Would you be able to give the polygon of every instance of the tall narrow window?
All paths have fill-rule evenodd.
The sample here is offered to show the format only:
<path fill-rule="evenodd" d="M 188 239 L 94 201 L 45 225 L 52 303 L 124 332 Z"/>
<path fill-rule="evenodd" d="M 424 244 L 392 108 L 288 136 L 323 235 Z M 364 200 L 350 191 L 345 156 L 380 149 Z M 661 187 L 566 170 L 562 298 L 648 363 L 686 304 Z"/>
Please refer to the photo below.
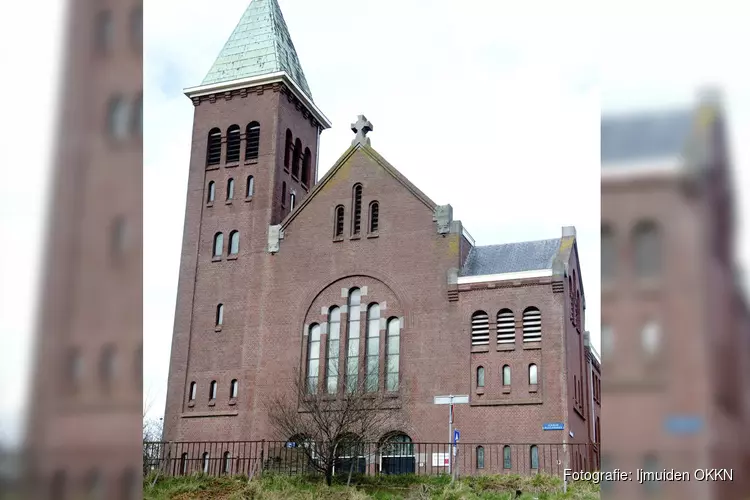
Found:
<path fill-rule="evenodd" d="M 197 391 L 197 383 L 193 381 L 190 385 L 189 398 L 190 401 L 194 401 L 196 399 Z"/>
<path fill-rule="evenodd" d="M 485 460 L 484 453 L 484 449 L 481 445 L 476 448 L 476 460 L 477 468 L 479 469 L 483 469 L 485 465 L 484 464 Z"/>
<path fill-rule="evenodd" d="M 328 333 L 326 361 L 326 381 L 327 391 L 330 395 L 338 393 L 339 367 L 340 333 L 340 308 L 335 306 L 330 308 L 328 315 Z"/>
<path fill-rule="evenodd" d="M 246 198 L 250 198 L 253 196 L 254 192 L 254 178 L 252 175 L 247 177 L 246 190 Z"/>
<path fill-rule="evenodd" d="M 241 143 L 241 134 L 240 127 L 236 124 L 229 127 L 227 131 L 226 158 L 227 163 L 239 162 Z"/>
<path fill-rule="evenodd" d="M 230 234 L 230 240 L 229 244 L 230 248 L 229 253 L 231 255 L 237 255 L 239 251 L 240 235 L 239 231 L 232 231 Z"/>
<path fill-rule="evenodd" d="M 303 159 L 301 179 L 302 184 L 306 187 L 310 186 L 311 168 L 312 167 L 311 162 L 312 161 L 311 152 L 309 148 L 305 148 Z"/>
<path fill-rule="evenodd" d="M 202 456 L 202 469 L 203 473 L 208 473 L 209 469 L 210 457 L 208 452 L 204 452 Z"/>
<path fill-rule="evenodd" d="M 235 182 L 233 178 L 230 178 L 227 183 L 227 200 L 232 200 L 234 197 L 234 186 Z"/>
<path fill-rule="evenodd" d="M 111 11 L 107 10 L 103 10 L 96 15 L 95 38 L 95 48 L 102 54 L 106 54 L 110 52 L 113 43 L 114 27 Z"/>
<path fill-rule="evenodd" d="M 509 365 L 504 365 L 502 369 L 502 382 L 503 386 L 509 387 L 511 384 L 511 369 Z"/>
<path fill-rule="evenodd" d="M 501 309 L 497 315 L 497 344 L 513 344 L 515 341 L 515 320 L 513 311 L 509 309 Z"/>
<path fill-rule="evenodd" d="M 224 313 L 224 305 L 219 303 L 216 309 L 216 326 L 221 326 L 223 325 Z"/>
<path fill-rule="evenodd" d="M 539 467 L 539 463 L 538 448 L 536 445 L 532 445 L 530 449 L 530 468 L 533 469 L 538 469 Z"/>
<path fill-rule="evenodd" d="M 359 235 L 361 231 L 362 192 L 363 189 L 361 184 L 356 184 L 353 190 L 352 234 L 353 235 Z"/>
<path fill-rule="evenodd" d="M 284 168 L 288 171 L 290 166 L 290 162 L 293 149 L 293 139 L 292 132 L 287 128 L 286 134 L 284 154 Z"/>
<path fill-rule="evenodd" d="M 361 293 L 358 288 L 354 288 L 349 292 L 348 310 L 348 325 L 347 354 L 346 387 L 349 392 L 356 392 L 358 384 L 359 364 L 360 319 L 360 307 Z"/>
<path fill-rule="evenodd" d="M 258 122 L 252 122 L 247 125 L 246 132 L 246 142 L 245 159 L 246 161 L 257 160 L 259 153 L 260 131 L 260 126 Z"/>
<path fill-rule="evenodd" d="M 78 348 L 72 347 L 68 350 L 67 358 L 67 368 L 66 373 L 68 385 L 71 390 L 77 390 L 81 382 L 83 374 L 83 361 L 82 356 Z"/>
<path fill-rule="evenodd" d="M 537 385 L 538 383 L 538 369 L 536 364 L 530 364 L 529 367 L 529 384 L 532 385 Z"/>
<path fill-rule="evenodd" d="M 223 462 L 222 469 L 223 473 L 228 474 L 230 474 L 229 473 L 231 469 L 231 455 L 228 451 L 223 454 Z"/>
<path fill-rule="evenodd" d="M 535 307 L 528 307 L 523 314 L 523 342 L 534 342 L 541 341 L 541 312 Z"/>
<path fill-rule="evenodd" d="M 208 135 L 207 154 L 207 165 L 210 166 L 219 164 L 221 160 L 221 130 L 218 128 L 212 128 Z"/>
<path fill-rule="evenodd" d="M 127 139 L 131 126 L 131 113 L 130 105 L 122 96 L 116 95 L 111 98 L 109 104 L 107 111 L 107 122 L 108 132 L 111 138 L 119 141 Z"/>
<path fill-rule="evenodd" d="M 183 475 L 187 474 L 188 464 L 188 453 L 184 452 L 186 453 L 182 453 L 180 461 L 180 471 L 182 475 Z"/>
<path fill-rule="evenodd" d="M 342 237 L 344 230 L 344 209 L 343 205 L 336 206 L 335 212 L 334 237 Z"/>
<path fill-rule="evenodd" d="M 281 208 L 284 209 L 286 205 L 287 186 L 285 180 L 283 183 L 282 181 L 281 201 Z"/>
<path fill-rule="evenodd" d="M 489 319 L 487 313 L 483 311 L 477 311 L 472 315 L 471 326 L 471 342 L 472 346 L 489 345 Z"/>
<path fill-rule="evenodd" d="M 213 181 L 209 182 L 208 187 L 207 202 L 210 203 L 214 202 L 215 198 L 215 183 L 216 182 Z"/>
<path fill-rule="evenodd" d="M 230 399 L 234 399 L 238 397 L 238 381 L 235 379 L 231 381 L 230 388 Z"/>
<path fill-rule="evenodd" d="M 100 360 L 99 369 L 99 374 L 100 380 L 104 389 L 109 389 L 114 379 L 115 365 L 115 351 L 114 346 L 110 345 L 104 347 Z"/>
<path fill-rule="evenodd" d="M 400 345 L 400 330 L 401 324 L 399 318 L 389 318 L 387 325 L 387 338 L 386 353 L 387 357 L 386 362 L 386 390 L 392 392 L 398 390 L 399 384 Z"/>
<path fill-rule="evenodd" d="M 307 366 L 307 390 L 308 394 L 317 394 L 318 384 L 321 330 L 320 325 L 314 324 L 309 327 Z"/>
<path fill-rule="evenodd" d="M 507 445 L 503 447 L 503 468 L 506 469 L 511 469 L 512 466 L 512 462 L 511 447 Z"/>
<path fill-rule="evenodd" d="M 379 383 L 378 377 L 379 367 L 379 350 L 380 344 L 379 340 L 380 320 L 380 308 L 379 304 L 371 304 L 368 309 L 367 345 L 366 350 L 366 386 L 368 392 L 377 392 Z"/>
<path fill-rule="evenodd" d="M 477 368 L 477 376 L 476 381 L 477 387 L 482 387 L 482 389 L 485 385 L 485 371 L 484 367 L 481 366 Z"/>
<path fill-rule="evenodd" d="M 295 193 L 291 193 L 290 196 L 290 211 L 294 211 L 296 204 L 296 195 Z"/>
<path fill-rule="evenodd" d="M 292 165 L 292 172 L 291 170 L 292 177 L 296 179 L 299 178 L 300 170 L 300 165 L 302 153 L 302 144 L 300 139 L 298 138 L 295 143 L 293 152 Z"/>
<path fill-rule="evenodd" d="M 635 268 L 637 278 L 653 278 L 658 276 L 661 265 L 661 244 L 659 230 L 656 224 L 651 221 L 642 221 L 637 224 L 633 231 L 633 237 Z"/>
<path fill-rule="evenodd" d="M 143 11 L 142 6 L 136 6 L 131 13 L 130 25 L 131 31 L 131 40 L 132 44 L 137 51 L 141 54 L 143 42 Z"/>
<path fill-rule="evenodd" d="M 210 389 L 209 398 L 210 400 L 214 400 L 218 397 L 217 396 L 218 385 L 216 381 L 212 381 L 210 385 Z"/>
<path fill-rule="evenodd" d="M 131 120 L 131 131 L 135 137 L 142 137 L 143 125 L 143 100 L 142 93 L 139 93 L 134 101 L 133 106 Z"/>
<path fill-rule="evenodd" d="M 214 237 L 213 254 L 214 257 L 220 257 L 223 253 L 223 233 L 216 233 Z"/>
<path fill-rule="evenodd" d="M 370 233 L 377 233 L 379 225 L 379 204 L 376 200 L 370 204 L 369 217 L 369 225 L 368 229 Z"/>

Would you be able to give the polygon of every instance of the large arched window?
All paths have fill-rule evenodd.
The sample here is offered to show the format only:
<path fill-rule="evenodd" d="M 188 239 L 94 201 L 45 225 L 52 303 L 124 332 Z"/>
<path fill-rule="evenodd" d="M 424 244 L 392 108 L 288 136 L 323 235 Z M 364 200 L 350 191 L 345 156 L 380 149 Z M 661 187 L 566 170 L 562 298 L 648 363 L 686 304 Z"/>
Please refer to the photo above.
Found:
<path fill-rule="evenodd" d="M 237 255 L 239 251 L 240 235 L 239 231 L 235 231 L 230 232 L 229 249 L 229 255 Z"/>
<path fill-rule="evenodd" d="M 368 308 L 367 314 L 368 318 L 367 330 L 366 353 L 366 388 L 368 392 L 377 392 L 379 383 L 378 377 L 379 369 L 379 352 L 380 344 L 379 340 L 380 320 L 380 305 L 376 303 L 372 303 Z"/>
<path fill-rule="evenodd" d="M 233 178 L 229 178 L 227 182 L 227 192 L 226 199 L 231 201 L 234 197 L 234 188 L 235 182 Z"/>
<path fill-rule="evenodd" d="M 511 447 L 507 445 L 503 447 L 503 468 L 506 469 L 511 469 L 512 465 L 512 458 Z"/>
<path fill-rule="evenodd" d="M 239 162 L 241 145 L 241 133 L 239 125 L 234 124 L 229 127 L 227 131 L 226 154 L 226 162 L 229 163 Z"/>
<path fill-rule="evenodd" d="M 311 152 L 309 148 L 305 148 L 303 157 L 302 168 L 301 181 L 303 186 L 306 187 L 310 186 L 310 181 L 312 165 L 311 163 L 312 161 Z"/>
<path fill-rule="evenodd" d="M 213 250 L 213 257 L 221 257 L 223 253 L 223 233 L 215 233 L 214 239 Z"/>
<path fill-rule="evenodd" d="M 208 134 L 207 153 L 207 166 L 218 165 L 221 160 L 221 130 L 218 128 L 212 128 Z"/>
<path fill-rule="evenodd" d="M 476 379 L 476 384 L 478 388 L 483 388 L 485 385 L 485 369 L 482 365 L 477 368 Z"/>
<path fill-rule="evenodd" d="M 485 466 L 485 458 L 484 447 L 482 446 L 477 446 L 476 451 L 476 467 L 479 469 L 483 469 Z"/>
<path fill-rule="evenodd" d="M 399 318 L 393 317 L 388 320 L 387 325 L 386 365 L 386 390 L 392 392 L 398 390 L 399 386 L 400 352 L 400 338 L 401 322 Z"/>
<path fill-rule="evenodd" d="M 511 369 L 509 365 L 504 365 L 502 369 L 502 385 L 508 388 L 511 384 Z"/>
<path fill-rule="evenodd" d="M 529 367 L 529 384 L 532 385 L 537 385 L 538 383 L 538 368 L 536 364 L 530 364 Z"/>
<path fill-rule="evenodd" d="M 489 345 L 489 319 L 487 313 L 483 311 L 477 311 L 472 315 L 471 324 L 471 346 Z"/>
<path fill-rule="evenodd" d="M 298 138 L 295 142 L 293 153 L 292 166 L 292 172 L 291 170 L 292 177 L 296 179 L 299 178 L 300 170 L 300 166 L 302 154 L 302 144 L 300 139 Z"/>
<path fill-rule="evenodd" d="M 359 381 L 358 379 L 359 369 L 359 354 L 360 332 L 360 311 L 361 291 L 357 288 L 353 288 L 349 293 L 348 307 L 347 311 L 348 315 L 347 360 L 346 377 L 346 387 L 349 392 L 356 392 Z"/>
<path fill-rule="evenodd" d="M 223 325 L 224 313 L 224 305 L 220 303 L 220 304 L 217 305 L 216 312 L 216 326 L 219 327 Z"/>
<path fill-rule="evenodd" d="M 361 232 L 362 206 L 362 196 L 363 188 L 361 184 L 356 184 L 353 189 L 352 218 L 352 235 L 359 235 Z"/>
<path fill-rule="evenodd" d="M 245 159 L 246 161 L 257 160 L 259 153 L 260 131 L 260 127 L 259 123 L 254 121 L 248 124 L 246 128 L 246 142 Z"/>
<path fill-rule="evenodd" d="M 499 311 L 496 318 L 497 324 L 497 344 L 513 344 L 515 341 L 515 320 L 513 311 L 507 308 Z"/>
<path fill-rule="evenodd" d="M 539 309 L 535 307 L 529 307 L 523 311 L 523 342 L 534 342 L 541 341 L 541 313 Z"/>
<path fill-rule="evenodd" d="M 343 236 L 344 230 L 344 205 L 338 205 L 335 210 L 334 233 L 334 237 L 338 238 Z"/>
<path fill-rule="evenodd" d="M 341 327 L 340 307 L 333 306 L 329 309 L 328 316 L 328 329 L 326 371 L 326 379 L 327 393 L 334 394 L 338 393 L 340 338 Z"/>
<path fill-rule="evenodd" d="M 369 220 L 368 229 L 369 233 L 377 233 L 379 228 L 379 204 L 376 200 L 370 203 L 369 212 Z"/>
<path fill-rule="evenodd" d="M 284 167 L 287 171 L 289 170 L 292 153 L 294 145 L 293 144 L 293 139 L 292 132 L 287 128 L 285 139 L 284 156 Z"/>
<path fill-rule="evenodd" d="M 318 387 L 319 362 L 320 354 L 321 329 L 319 324 L 312 324 L 309 328 L 307 367 L 307 390 L 308 394 L 316 394 Z"/>
<path fill-rule="evenodd" d="M 208 185 L 208 189 L 207 200 L 208 203 L 213 203 L 215 199 L 215 183 L 214 181 L 210 181 Z"/>
<path fill-rule="evenodd" d="M 637 224 L 633 231 L 634 261 L 636 276 L 639 278 L 654 278 L 659 276 L 661 265 L 661 246 L 659 230 L 656 224 L 651 221 L 642 221 Z"/>
<path fill-rule="evenodd" d="M 410 436 L 402 433 L 395 433 L 386 437 L 383 441 L 381 447 L 381 455 L 382 465 L 381 472 L 384 474 L 399 474 L 416 473 L 416 460 L 414 446 L 413 442 Z"/>
<path fill-rule="evenodd" d="M 539 460 L 538 449 L 537 445 L 532 445 L 530 448 L 530 468 L 533 469 L 538 469 L 539 467 Z"/>

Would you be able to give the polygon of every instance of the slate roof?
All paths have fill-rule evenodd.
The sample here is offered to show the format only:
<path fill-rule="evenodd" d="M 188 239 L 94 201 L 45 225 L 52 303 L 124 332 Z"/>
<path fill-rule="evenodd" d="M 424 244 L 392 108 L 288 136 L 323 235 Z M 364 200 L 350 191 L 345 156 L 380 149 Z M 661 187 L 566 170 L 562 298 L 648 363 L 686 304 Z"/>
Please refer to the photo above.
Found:
<path fill-rule="evenodd" d="M 472 248 L 461 271 L 459 276 L 477 276 L 547 269 L 551 269 L 560 248 L 561 238 L 487 246 L 478 246 Z"/>
<path fill-rule="evenodd" d="M 203 81 L 202 85 L 221 83 L 283 71 L 312 99 L 311 93 L 277 0 L 252 0 Z"/>
<path fill-rule="evenodd" d="M 689 138 L 694 121 L 694 109 L 684 109 L 680 110 L 603 117 L 601 121 L 601 165 L 605 169 L 608 163 L 632 161 L 674 156 L 682 154 Z"/>

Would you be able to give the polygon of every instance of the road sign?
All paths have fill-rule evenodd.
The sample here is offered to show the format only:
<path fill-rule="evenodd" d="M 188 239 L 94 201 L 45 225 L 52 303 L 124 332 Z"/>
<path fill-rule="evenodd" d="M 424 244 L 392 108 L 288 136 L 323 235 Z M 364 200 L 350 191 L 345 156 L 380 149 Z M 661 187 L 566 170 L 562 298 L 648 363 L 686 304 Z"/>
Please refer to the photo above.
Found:
<path fill-rule="evenodd" d="M 544 431 L 557 430 L 564 430 L 564 423 L 562 422 L 554 422 L 552 423 L 544 423 L 543 425 L 543 429 Z"/>
<path fill-rule="evenodd" d="M 671 434 L 697 434 L 702 430 L 703 424 L 703 420 L 700 416 L 694 415 L 671 415 L 665 419 L 664 426 L 666 431 Z"/>
<path fill-rule="evenodd" d="M 453 438 L 454 444 L 458 442 L 460 438 L 460 433 L 458 429 L 455 429 Z"/>
<path fill-rule="evenodd" d="M 434 397 L 434 404 L 442 405 L 459 404 L 469 404 L 469 395 L 460 395 L 458 396 L 438 396 Z"/>

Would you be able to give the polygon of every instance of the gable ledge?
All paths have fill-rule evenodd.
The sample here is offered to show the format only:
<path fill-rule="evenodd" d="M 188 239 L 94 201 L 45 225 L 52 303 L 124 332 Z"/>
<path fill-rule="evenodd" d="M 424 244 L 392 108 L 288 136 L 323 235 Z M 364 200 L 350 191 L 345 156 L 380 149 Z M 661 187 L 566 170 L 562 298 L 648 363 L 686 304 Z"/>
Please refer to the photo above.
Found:
<path fill-rule="evenodd" d="M 504 281 L 525 279 L 534 278 L 552 277 L 554 272 L 550 269 L 545 269 L 541 270 L 536 270 L 505 273 L 489 275 L 480 275 L 474 276 L 458 277 L 457 283 L 460 285 L 464 284 L 483 283 L 497 281 Z"/>

